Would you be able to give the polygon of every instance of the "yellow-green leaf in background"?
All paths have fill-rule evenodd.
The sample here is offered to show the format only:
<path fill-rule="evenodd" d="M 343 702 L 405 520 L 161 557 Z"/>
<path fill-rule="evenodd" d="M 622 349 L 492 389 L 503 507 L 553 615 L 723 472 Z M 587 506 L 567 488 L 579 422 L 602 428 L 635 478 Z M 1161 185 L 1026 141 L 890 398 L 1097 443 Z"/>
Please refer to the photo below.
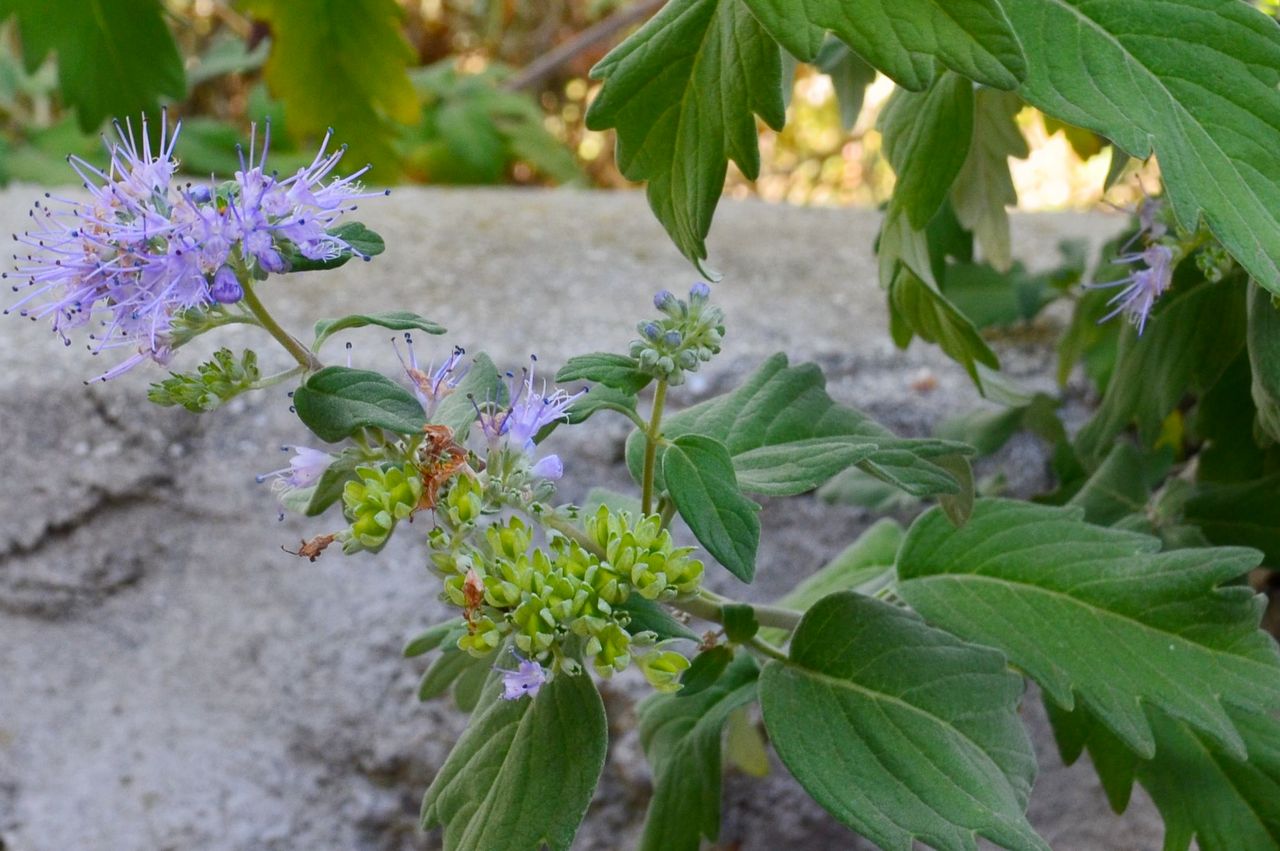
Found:
<path fill-rule="evenodd" d="M 370 162 L 374 167 L 369 178 L 376 183 L 394 182 L 399 174 L 398 156 L 393 144 L 398 132 L 396 125 L 417 122 L 420 102 L 406 70 L 415 56 L 402 33 L 399 6 L 392 0 L 244 0 L 246 11 L 270 24 L 273 42 L 265 73 L 270 92 L 285 105 L 291 131 L 298 136 L 319 136 L 332 127 L 336 139 L 349 145 L 347 165 L 351 170 Z"/>

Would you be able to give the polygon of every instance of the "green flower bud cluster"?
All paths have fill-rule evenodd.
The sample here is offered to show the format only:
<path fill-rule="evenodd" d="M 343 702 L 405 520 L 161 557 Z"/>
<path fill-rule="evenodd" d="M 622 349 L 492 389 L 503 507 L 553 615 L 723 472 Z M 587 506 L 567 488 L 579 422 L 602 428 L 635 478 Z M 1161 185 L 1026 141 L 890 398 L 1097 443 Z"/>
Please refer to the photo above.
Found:
<path fill-rule="evenodd" d="M 655 645 L 653 634 L 632 635 L 626 629 L 630 616 L 620 607 L 633 592 L 651 599 L 669 599 L 678 593 L 697 589 L 703 566 L 689 556 L 690 549 L 675 547 L 654 516 L 633 527 L 627 515 L 615 516 L 604 508 L 589 520 L 591 540 L 612 557 L 604 560 L 577 542 L 555 535 L 548 547 L 533 548 L 533 529 L 518 517 L 487 526 L 479 536 L 442 532 L 431 535 L 433 568 L 444 577 L 444 600 L 463 610 L 469 628 L 457 646 L 478 657 L 488 656 L 508 639 L 523 657 L 549 663 L 556 669 L 576 666 L 575 658 L 588 660 L 598 675 L 608 677 L 635 662 L 657 688 L 673 690 L 687 661 L 681 654 Z M 445 504 L 459 499 L 451 492 Z"/>
<path fill-rule="evenodd" d="M 163 406 L 179 405 L 195 413 L 211 411 L 235 396 L 250 389 L 260 377 L 255 351 L 246 350 L 238 360 L 229 349 L 223 348 L 214 353 L 211 360 L 199 365 L 196 373 L 171 373 L 171 377 L 161 382 L 152 384 L 148 391 L 148 399 L 154 403 Z"/>
<path fill-rule="evenodd" d="M 1196 254 L 1196 262 L 1198 267 L 1208 281 L 1212 283 L 1217 283 L 1223 280 L 1235 267 L 1235 261 L 1222 245 L 1213 238 Z"/>
<path fill-rule="evenodd" d="M 416 510 L 422 495 L 422 481 L 415 467 L 410 464 L 386 467 L 362 466 L 355 469 L 357 480 L 347 482 L 343 491 L 344 513 L 351 525 L 342 536 L 344 551 L 348 554 L 362 550 L 376 551 L 384 545 L 398 522 L 408 517 Z"/>
<path fill-rule="evenodd" d="M 664 314 L 660 318 L 639 323 L 637 327 L 641 337 L 631 343 L 630 353 L 647 373 L 674 385 L 684 383 L 686 373 L 696 372 L 701 364 L 719 353 L 725 331 L 723 311 L 709 303 L 710 290 L 706 284 L 700 283 L 691 288 L 688 302 L 665 290 L 655 295 L 654 304 Z"/>
<path fill-rule="evenodd" d="M 602 505 L 595 514 L 584 519 L 588 536 L 605 554 L 604 563 L 612 574 L 623 577 L 637 593 L 649 600 L 667 600 L 696 591 L 700 584 L 704 568 L 701 562 L 691 557 L 693 547 L 676 547 L 669 531 L 662 528 L 658 515 L 651 515 L 634 523 L 628 512 L 612 512 Z"/>

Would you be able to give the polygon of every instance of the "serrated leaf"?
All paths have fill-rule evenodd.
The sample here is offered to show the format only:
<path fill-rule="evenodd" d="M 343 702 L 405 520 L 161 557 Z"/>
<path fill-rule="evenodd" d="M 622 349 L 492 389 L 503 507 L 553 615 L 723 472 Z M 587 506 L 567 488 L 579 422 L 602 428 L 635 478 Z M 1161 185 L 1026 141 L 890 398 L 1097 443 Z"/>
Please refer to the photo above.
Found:
<path fill-rule="evenodd" d="M 416 330 L 435 335 L 443 334 L 447 331 L 443 326 L 409 311 L 391 311 L 371 314 L 353 314 L 337 318 L 318 320 L 314 327 L 315 340 L 312 346 L 312 351 L 318 351 L 324 342 L 339 331 L 368 326 L 375 326 L 395 330 L 411 331 Z"/>
<path fill-rule="evenodd" d="M 938 63 L 977 81 L 1003 89 L 1013 89 L 1026 71 L 1020 45 L 998 0 L 868 0 L 855 5 L 839 0 L 747 0 L 749 6 L 772 36 L 796 57 L 809 62 L 817 56 L 827 29 L 856 50 L 862 58 L 908 89 L 923 90 L 934 77 Z"/>
<path fill-rule="evenodd" d="M 64 103 L 75 108 L 80 129 L 88 133 L 97 129 L 105 119 L 133 117 L 156 112 L 160 96 L 181 100 L 187 93 L 182 58 L 164 20 L 164 8 L 158 0 L 9 0 L 0 0 L 0 19 L 16 13 L 24 63 L 29 74 L 37 70 L 51 52 L 57 55 L 59 89 Z"/>
<path fill-rule="evenodd" d="M 1280 703 L 1280 661 L 1273 640 L 1257 629 L 1264 601 L 1245 585 L 1224 586 L 1257 564 L 1258 552 L 1240 548 L 1193 549 L 1159 553 L 1156 539 L 1084 523 L 1081 511 L 1001 500 L 981 500 L 968 524 L 957 530 L 935 509 L 913 523 L 898 555 L 899 594 L 924 617 L 963 638 L 1003 650 L 1061 706 L 1070 710 L 1078 700 L 1140 754 L 1151 756 L 1155 740 L 1141 708 L 1148 703 L 1196 726 L 1233 753 L 1243 754 L 1243 742 L 1226 712 L 1226 705 L 1261 711 Z"/>
<path fill-rule="evenodd" d="M 1011 263 L 1003 273 L 989 264 L 954 263 L 948 266 L 942 285 L 942 292 L 950 303 L 977 328 L 1005 327 L 1034 319 L 1046 305 L 1059 296 L 1046 275 L 1029 275 L 1021 263 Z"/>
<path fill-rule="evenodd" d="M 410 124 L 418 119 L 420 102 L 406 71 L 415 54 L 403 35 L 400 6 L 393 0 L 313 0 L 304 4 L 289 0 L 246 0 L 245 10 L 271 24 L 272 49 L 265 67 L 265 77 L 272 94 L 285 105 L 291 130 L 299 136 L 320 136 L 329 128 L 351 145 L 347 162 L 357 169 L 367 162 L 374 164 L 373 178 L 381 183 L 393 182 L 400 172 L 393 143 L 397 133 L 395 123 Z"/>
<path fill-rule="evenodd" d="M 299 420 L 325 442 L 336 442 L 346 438 L 363 428 L 381 428 L 396 434 L 406 435 L 419 432 L 426 423 L 425 415 L 420 404 L 409 392 L 379 373 L 342 367 L 326 367 L 310 376 L 294 393 L 294 404 Z"/>
<path fill-rule="evenodd" d="M 455 389 L 442 400 L 433 415 L 432 422 L 450 427 L 459 442 L 463 442 L 477 416 L 476 405 L 488 402 L 501 406 L 508 403 L 508 389 L 492 360 L 483 352 L 474 356 L 465 376 Z"/>
<path fill-rule="evenodd" d="M 1135 778 L 1146 789 L 1165 821 L 1164 851 L 1186 851 L 1194 840 L 1200 851 L 1280 850 L 1280 722 L 1270 716 L 1231 711 L 1232 719 L 1243 736 L 1248 755 L 1245 761 L 1226 752 L 1210 738 L 1159 711 L 1148 708 L 1148 715 L 1158 743 L 1154 758 L 1142 760 L 1083 709 L 1068 713 L 1046 702 L 1064 762 L 1073 763 L 1086 748 L 1115 811 L 1126 809 Z"/>
<path fill-rule="evenodd" d="M 638 360 L 629 356 L 610 353 L 593 353 L 572 358 L 556 373 L 556 382 L 561 383 L 575 381 L 588 381 L 610 387 L 628 395 L 633 396 L 650 383 L 652 377 L 641 370 Z"/>
<path fill-rule="evenodd" d="M 897 89 L 885 105 L 878 122 L 887 156 L 897 178 L 890 207 L 905 212 L 912 229 L 923 231 L 941 207 L 966 159 L 973 134 L 974 112 L 974 89 L 971 81 L 955 73 L 942 73 L 923 93 Z"/>
<path fill-rule="evenodd" d="M 592 76 L 605 82 L 585 118 L 592 130 L 617 129 L 617 166 L 630 181 L 648 181 L 647 192 L 651 207 L 681 252 L 698 266 L 708 257 L 705 241 L 731 158 L 750 180 L 758 175 L 760 162 L 754 113 L 775 129 L 781 129 L 785 120 L 781 91 L 781 61 L 778 47 L 741 0 L 671 0 L 648 22 L 592 68 Z"/>
<path fill-rule="evenodd" d="M 1016 712 L 1023 690 L 1022 679 L 1007 669 L 1003 655 L 991 649 L 967 644 L 901 609 L 851 592 L 839 592 L 820 601 L 804 616 L 793 638 L 789 662 L 770 661 L 762 672 L 759 689 L 766 728 L 783 763 L 818 802 L 845 824 L 887 850 L 909 851 L 915 838 L 943 851 L 974 849 L 974 833 L 1012 849 L 1048 849 L 1023 816 L 1035 771 L 1035 756 Z"/>
<path fill-rule="evenodd" d="M 827 38 L 813 61 L 816 68 L 829 77 L 836 95 L 843 127 L 847 131 L 854 127 L 861 111 L 867 89 L 875 80 L 876 70 L 844 43 L 834 38 Z"/>
<path fill-rule="evenodd" d="M 1135 423 L 1143 446 L 1154 446 L 1167 415 L 1175 409 L 1187 393 L 1204 393 L 1218 380 L 1245 344 L 1245 288 L 1235 279 L 1216 284 L 1204 282 L 1175 289 L 1164 296 L 1142 336 L 1129 325 L 1122 330 L 1115 369 L 1099 408 L 1077 437 L 1076 447 L 1083 460 L 1097 462 L 1110 446 L 1115 437 L 1131 423 Z"/>
<path fill-rule="evenodd" d="M 1280 133 L 1280 31 L 1275 21 L 1247 4 L 1230 0 L 1180 0 L 1156 3 L 1138 0 L 1005 0 L 1003 5 L 1026 52 L 1027 75 L 1018 91 L 1022 98 L 1052 116 L 1103 135 L 1129 154 L 1143 159 L 1154 150 L 1179 222 L 1193 231 L 1202 215 L 1222 243 L 1267 289 L 1280 292 L 1280 150 L 1257 142 Z"/>
<path fill-rule="evenodd" d="M 645 830 L 639 846 L 642 851 L 698 851 L 701 836 L 714 841 L 719 835 L 721 802 L 721 733 L 731 713 L 754 699 L 758 669 L 750 656 L 740 653 L 719 679 L 696 696 L 656 695 L 647 698 L 638 708 L 640 739 L 653 771 L 654 790 L 646 815 Z"/>
<path fill-rule="evenodd" d="M 723 442 L 730 452 L 740 487 L 746 492 L 774 496 L 794 495 L 815 488 L 852 463 L 902 490 L 921 495 L 956 491 L 955 479 L 928 459 L 969 450 L 962 445 L 939 440 L 899 438 L 857 410 L 837 404 L 825 391 L 825 378 L 814 363 L 790 367 L 784 354 L 773 355 L 735 391 L 705 401 L 666 418 L 661 427 L 668 440 L 687 434 L 702 434 Z M 626 457 L 631 473 L 639 480 L 643 462 L 643 437 L 637 434 L 627 440 Z M 867 455 L 862 447 L 874 447 Z"/>
<path fill-rule="evenodd" d="M 554 851 L 567 851 L 590 802 L 603 767 L 607 742 L 606 718 L 599 695 L 589 676 L 559 675 L 541 688 L 536 698 L 500 699 L 501 677 L 491 677 L 470 723 L 425 794 L 422 810 L 422 827 L 443 826 L 444 847 L 453 851 L 526 851 L 546 845 Z"/>
<path fill-rule="evenodd" d="M 975 94 L 973 137 L 967 156 L 952 186 L 950 196 L 957 217 L 963 226 L 974 232 L 988 262 L 999 271 L 1007 271 L 1012 263 L 1007 207 L 1018 203 L 1008 163 L 1010 157 L 1022 159 L 1029 155 L 1029 148 L 1015 120 L 1023 104 L 1016 94 L 981 87 Z"/>
<path fill-rule="evenodd" d="M 681 517 L 707 552 L 743 582 L 751 582 L 754 577 L 756 552 L 760 535 L 759 506 L 742 495 L 734 472 L 733 461 L 724 445 L 705 435 L 689 434 L 675 439 L 662 456 L 662 469 L 666 488 Z"/>

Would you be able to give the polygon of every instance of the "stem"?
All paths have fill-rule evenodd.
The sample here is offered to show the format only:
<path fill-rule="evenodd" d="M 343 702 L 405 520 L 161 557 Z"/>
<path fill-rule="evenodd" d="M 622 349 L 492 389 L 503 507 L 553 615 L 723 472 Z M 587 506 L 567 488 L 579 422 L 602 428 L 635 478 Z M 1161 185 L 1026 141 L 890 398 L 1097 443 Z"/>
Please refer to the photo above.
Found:
<path fill-rule="evenodd" d="M 751 603 L 751 607 L 760 626 L 780 629 L 790 632 L 795 630 L 803 616 L 803 613 L 782 607 L 765 604 Z M 704 599 L 718 607 L 728 604 L 737 604 L 739 601 L 729 599 L 704 589 L 700 592 Z"/>
<path fill-rule="evenodd" d="M 302 373 L 303 369 L 300 365 L 262 378 L 250 385 L 249 389 L 256 390 L 267 388 L 278 384 Z"/>
<path fill-rule="evenodd" d="M 249 280 L 245 278 L 240 281 L 243 291 L 243 302 L 266 331 L 272 335 L 295 360 L 304 371 L 314 371 L 320 369 L 322 365 L 316 357 L 309 349 L 283 329 L 258 298 Z"/>
<path fill-rule="evenodd" d="M 673 500 L 665 496 L 659 499 L 657 509 L 660 516 L 660 527 L 664 529 L 668 528 L 673 517 L 676 511 L 676 507 Z"/>
<path fill-rule="evenodd" d="M 656 386 L 649 426 L 645 434 L 646 438 L 642 486 L 642 512 L 646 517 L 651 513 L 653 505 L 653 493 L 657 446 L 660 438 L 660 428 L 668 384 L 666 379 L 660 379 Z"/>
<path fill-rule="evenodd" d="M 790 662 L 789 657 L 782 649 L 755 635 L 747 643 L 748 647 L 764 656 L 783 662 Z"/>

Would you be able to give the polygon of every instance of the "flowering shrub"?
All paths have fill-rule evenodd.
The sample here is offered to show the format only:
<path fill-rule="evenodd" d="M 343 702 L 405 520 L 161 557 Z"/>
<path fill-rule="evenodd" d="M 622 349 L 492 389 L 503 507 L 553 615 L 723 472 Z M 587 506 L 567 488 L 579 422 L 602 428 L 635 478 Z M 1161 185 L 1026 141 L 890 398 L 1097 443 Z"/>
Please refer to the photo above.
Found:
<path fill-rule="evenodd" d="M 652 206 L 683 251 L 698 263 L 729 158 L 753 173 L 756 116 L 781 124 L 781 49 L 816 62 L 827 30 L 902 85 L 881 118 L 886 151 L 899 177 L 877 248 L 896 341 L 936 341 L 1002 409 L 944 424 L 937 437 L 903 438 L 828 396 L 820 369 L 773 355 L 734 390 L 671 413 L 667 399 L 722 349 L 728 324 L 706 284 L 658 295 L 626 353 L 581 354 L 548 379 L 535 363 L 503 374 L 487 356 L 438 345 L 423 368 L 419 346 L 445 329 L 408 311 L 321 318 L 307 344 L 279 325 L 257 293 L 271 279 L 378 255 L 382 239 L 347 216 L 368 192 L 325 143 L 310 165 L 283 179 L 265 168 L 269 134 L 227 183 L 181 183 L 166 121 L 156 147 L 121 128 L 104 170 L 74 159 L 89 199 L 41 201 L 25 234 L 12 311 L 47 320 L 67 342 L 82 332 L 94 354 L 123 347 L 128 353 L 99 376 L 104 381 L 149 359 L 167 366 L 191 339 L 233 322 L 260 328 L 295 360 L 290 370 L 261 376 L 255 352 L 221 349 L 207 362 L 154 384 L 153 402 L 209 412 L 239 394 L 295 380 L 294 409 L 317 445 L 292 447 L 288 466 L 265 475 L 285 506 L 323 523 L 295 552 L 306 559 L 382 549 L 394 534 L 425 537 L 423 560 L 454 616 L 409 642 L 406 656 L 434 656 L 419 691 L 424 700 L 451 690 L 473 718 L 426 793 L 421 818 L 452 849 L 568 849 L 603 769 L 608 730 L 596 682 L 634 667 L 655 691 L 637 710 L 654 786 L 641 847 L 692 850 L 718 834 L 724 732 L 761 746 L 755 711 L 784 766 L 837 819 L 883 848 L 974 849 L 977 835 L 1008 849 L 1047 849 L 1024 815 L 1037 764 L 1018 712 L 1028 679 L 1039 684 L 1065 759 L 1089 752 L 1112 804 L 1122 810 L 1138 781 L 1167 820 L 1166 849 L 1272 849 L 1280 832 L 1280 654 L 1259 624 L 1264 603 L 1241 577 L 1280 562 L 1280 336 L 1276 159 L 1280 37 L 1273 22 L 1238 0 L 1186 0 L 1136 7 L 1124 0 L 965 0 L 942 4 L 870 0 L 856 21 L 835 1 L 674 0 L 597 67 L 605 83 L 590 120 L 618 129 L 621 168 L 649 184 Z M 1111 137 L 1121 166 L 1129 155 L 1159 154 L 1169 190 L 1137 209 L 1136 227 L 1110 244 L 1091 283 L 1079 258 L 1034 279 L 1008 257 L 1006 137 L 1020 97 Z M 855 503 L 889 491 L 898 506 L 934 501 L 907 526 L 881 520 L 820 571 L 768 605 L 714 594 L 703 582 L 715 570 L 752 582 L 762 531 L 755 499 L 814 493 Z M 1033 316 L 1056 296 L 1075 302 L 1059 351 L 1064 384 L 1078 363 L 1101 403 L 1077 435 L 1069 435 L 1052 396 L 1025 392 L 1007 378 L 978 326 Z M 637 493 L 594 491 L 582 506 L 556 500 L 566 461 L 542 448 L 551 432 L 608 414 L 632 423 L 624 453 Z M 1051 443 L 1058 489 L 1029 502 L 1001 498 L 970 466 L 1023 428 Z M 340 331 L 365 325 L 396 331 L 396 375 L 325 363 L 322 348 Z M 1054 63 L 1067 53 L 1100 57 L 1124 72 L 1085 78 Z M 1192 61 L 1213 65 L 1200 86 L 1182 84 Z"/>

